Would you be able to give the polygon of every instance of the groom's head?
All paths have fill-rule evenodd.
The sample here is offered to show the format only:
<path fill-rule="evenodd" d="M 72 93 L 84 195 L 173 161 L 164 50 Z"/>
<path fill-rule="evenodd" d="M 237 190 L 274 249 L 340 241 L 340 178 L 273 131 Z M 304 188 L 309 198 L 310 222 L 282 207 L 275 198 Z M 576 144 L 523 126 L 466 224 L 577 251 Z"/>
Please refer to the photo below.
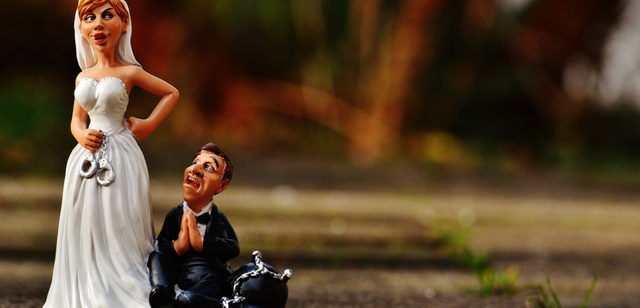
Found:
<path fill-rule="evenodd" d="M 213 143 L 210 142 L 203 146 L 193 159 L 192 164 L 185 169 L 183 183 L 183 199 L 194 209 L 206 205 L 213 197 L 226 189 L 233 176 L 233 165 L 231 161 L 225 153 Z"/>

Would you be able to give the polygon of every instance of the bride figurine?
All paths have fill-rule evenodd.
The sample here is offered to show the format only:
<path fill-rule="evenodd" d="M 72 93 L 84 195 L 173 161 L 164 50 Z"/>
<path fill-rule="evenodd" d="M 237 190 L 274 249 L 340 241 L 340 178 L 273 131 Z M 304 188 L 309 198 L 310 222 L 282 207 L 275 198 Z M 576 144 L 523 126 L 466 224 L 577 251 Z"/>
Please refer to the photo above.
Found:
<path fill-rule="evenodd" d="M 71 131 L 78 143 L 71 153 L 66 167 L 55 260 L 52 281 L 44 307 L 149 307 L 148 298 L 150 289 L 147 259 L 154 248 L 155 240 L 150 199 L 148 171 L 144 157 L 137 143 L 147 138 L 152 132 L 170 113 L 178 101 L 179 93 L 173 86 L 143 70 L 134 57 L 130 42 L 132 29 L 129 9 L 125 0 L 79 0 L 74 26 L 78 62 L 82 70 L 77 77 L 71 124 Z M 147 119 L 123 118 L 129 101 L 129 93 L 133 87 L 139 87 L 162 98 Z"/>

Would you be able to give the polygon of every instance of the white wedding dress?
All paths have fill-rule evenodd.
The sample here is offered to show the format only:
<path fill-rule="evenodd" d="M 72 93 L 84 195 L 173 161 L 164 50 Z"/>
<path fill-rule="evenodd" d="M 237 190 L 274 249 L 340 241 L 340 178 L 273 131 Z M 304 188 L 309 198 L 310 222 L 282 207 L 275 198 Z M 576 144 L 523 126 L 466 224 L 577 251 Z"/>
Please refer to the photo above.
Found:
<path fill-rule="evenodd" d="M 106 136 L 106 157 L 113 168 L 115 180 L 105 187 L 97 182 L 97 177 L 84 178 L 79 175 L 84 155 L 89 152 L 79 144 L 74 148 L 67 163 L 58 232 L 56 254 L 52 282 L 44 307 L 149 307 L 148 298 L 150 290 L 149 275 L 146 264 L 149 255 L 154 249 L 155 237 L 150 200 L 149 179 L 146 163 L 136 140 L 123 121 L 129 98 L 124 83 L 116 77 L 108 77 L 98 81 L 88 78 L 81 79 L 74 93 L 77 101 L 90 115 L 90 128 L 103 131 Z M 98 159 L 102 152 L 102 148 L 95 152 Z"/>

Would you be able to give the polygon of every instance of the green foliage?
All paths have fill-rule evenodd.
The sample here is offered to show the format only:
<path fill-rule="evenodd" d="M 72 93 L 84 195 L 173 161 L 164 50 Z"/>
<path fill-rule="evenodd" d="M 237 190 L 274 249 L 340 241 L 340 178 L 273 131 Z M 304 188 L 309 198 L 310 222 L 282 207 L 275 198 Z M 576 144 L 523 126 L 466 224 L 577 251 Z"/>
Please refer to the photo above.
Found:
<path fill-rule="evenodd" d="M 54 83 L 50 84 L 45 81 L 34 76 L 29 77 L 17 78 L 0 86 L 0 102 L 2 102 L 2 112 L 0 112 L 0 142 L 3 146 L 0 150 L 0 170 L 7 173 L 19 172 L 24 174 L 33 171 L 43 175 L 52 170 L 59 169 L 60 164 L 64 169 L 64 161 L 57 159 L 70 151 L 62 146 L 64 137 L 60 135 L 63 131 L 61 127 L 68 128 L 70 109 L 65 111 L 68 120 L 63 124 L 58 120 L 62 118 L 60 106 L 60 97 Z"/>
<path fill-rule="evenodd" d="M 453 250 L 456 254 L 461 255 L 463 250 L 467 249 L 467 245 L 469 232 L 468 228 L 464 228 L 444 220 L 440 220 L 433 226 L 435 234 L 435 240 L 437 244 L 448 248 Z"/>
<path fill-rule="evenodd" d="M 459 226 L 441 222 L 436 224 L 435 229 L 436 234 L 435 238 L 437 243 L 450 250 L 456 259 L 467 268 L 472 271 L 478 283 L 478 288 L 470 291 L 481 296 L 500 295 L 509 295 L 514 294 L 520 291 L 516 286 L 519 273 L 517 267 L 511 267 L 505 271 L 499 271 L 491 267 L 489 263 L 489 256 L 485 253 L 475 253 L 468 245 L 468 239 L 469 229 Z"/>
<path fill-rule="evenodd" d="M 427 14 L 405 14 L 406 1 L 378 1 L 364 9 L 358 2 L 335 0 L 310 1 L 268 0 L 189 0 L 139 0 L 132 4 L 135 28 L 145 31 L 134 34 L 135 50 L 143 62 L 169 61 L 166 70 L 152 64 L 147 67 L 164 79 L 181 81 L 176 84 L 183 96 L 170 121 L 186 109 L 204 117 L 213 117 L 235 103 L 226 102 L 233 94 L 229 81 L 250 84 L 256 80 L 268 79 L 312 86 L 367 111 L 370 101 L 355 102 L 380 87 L 369 83 L 370 79 L 397 78 L 403 82 L 397 89 L 408 88 L 407 95 L 398 98 L 396 111 L 387 115 L 401 114 L 402 132 L 389 145 L 398 148 L 387 152 L 420 163 L 433 163 L 424 153 L 414 150 L 412 137 L 439 131 L 451 136 L 465 153 L 465 159 L 455 160 L 449 166 L 460 168 L 473 161 L 473 168 L 500 169 L 507 165 L 534 169 L 553 168 L 568 172 L 615 173 L 637 178 L 640 168 L 636 158 L 640 152 L 640 112 L 630 104 L 604 108 L 597 102 L 575 101 L 561 93 L 565 58 L 543 57 L 532 62 L 530 52 L 569 58 L 585 51 L 544 49 L 555 44 L 535 45 L 537 39 L 527 36 L 541 28 L 553 32 L 560 29 L 566 41 L 579 42 L 591 36 L 584 34 L 595 25 L 606 34 L 612 27 L 611 21 L 596 20 L 618 9 L 617 1 L 585 8 L 584 14 L 564 14 L 564 5 L 554 5 L 552 1 L 532 1 L 516 10 L 501 9 L 499 5 L 469 1 L 444 1 Z M 0 143 L 15 149 L 27 149 L 33 140 L 52 142 L 50 132 L 72 141 L 67 128 L 71 107 L 67 104 L 53 104 L 62 97 L 71 102 L 73 76 L 78 73 L 71 30 L 60 26 L 70 23 L 76 2 L 45 0 L 3 1 L 0 22 L 8 30 L 0 52 L 1 102 L 0 123 Z M 271 134 L 271 127 L 255 134 L 251 150 L 255 153 L 271 152 L 269 142 L 258 142 L 270 138 L 292 147 L 284 149 L 289 153 L 315 151 L 322 157 L 334 153 L 344 158 L 351 139 L 325 130 L 307 121 L 292 121 L 286 113 L 278 120 L 291 124 L 283 128 L 294 133 Z M 404 50 L 419 49 L 417 60 L 401 75 L 391 72 L 375 77 L 375 72 L 386 66 L 404 53 L 392 53 L 387 49 L 399 46 Z M 416 16 L 412 22 L 423 28 L 400 35 L 396 33 L 405 17 Z M 160 45 L 168 46 L 179 60 L 150 58 Z M 269 123 L 270 111 L 252 109 L 251 123 Z M 37 77 L 51 71 L 37 87 L 25 87 L 24 74 Z M 184 139 L 170 138 L 160 151 L 184 146 Z M 221 136 L 233 136 L 233 127 L 218 124 L 214 129 Z M 59 79 L 66 83 L 61 94 L 51 96 L 50 89 Z M 159 129 L 178 131 L 182 123 L 172 123 Z M 243 121 L 246 111 L 224 114 Z M 44 49 L 40 40 L 27 39 L 34 34 L 48 39 Z M 567 16 L 551 22 L 534 16 Z M 335 115 L 340 119 L 354 119 L 347 113 Z M 175 32 L 156 26 L 166 22 Z M 347 121 L 339 127 L 348 128 L 358 127 Z M 567 49 L 580 48 L 585 44 L 570 44 Z M 596 48 L 600 41 L 593 41 L 586 45 Z M 11 161 L 0 161 L 1 165 L 14 166 Z M 140 8 L 153 9 L 147 13 L 137 12 Z M 520 47 L 521 40 L 533 45 Z M 229 137 L 229 143 L 238 142 L 237 138 Z M 323 143 L 316 148 L 308 145 Z"/>
<path fill-rule="evenodd" d="M 50 102 L 51 97 L 47 94 L 47 88 L 35 87 L 25 84 L 5 86 L 0 88 L 0 100 L 2 103 L 2 113 L 0 113 L 0 137 L 10 139 L 21 139 L 28 138 L 41 133 L 45 129 L 51 126 L 54 119 L 50 116 L 55 110 L 55 105 Z"/>
<path fill-rule="evenodd" d="M 482 296 L 499 295 L 509 295 L 517 293 L 521 290 L 515 286 L 519 275 L 518 267 L 510 267 L 504 272 L 496 270 L 490 267 L 479 270 L 473 270 L 479 283 L 479 288 L 476 292 Z"/>
<path fill-rule="evenodd" d="M 548 276 L 546 283 L 547 290 L 543 284 L 539 284 L 538 288 L 541 294 L 540 297 L 527 297 L 527 308 L 531 305 L 536 308 L 562 308 L 562 305 L 557 295 L 552 287 L 550 278 Z M 596 285 L 597 281 L 599 277 L 599 274 L 596 274 L 582 304 L 581 304 L 580 308 L 588 308 L 588 302 Z M 552 300 L 549 299 L 549 293 L 550 293 Z"/>
<path fill-rule="evenodd" d="M 511 295 L 522 291 L 524 289 L 517 286 L 517 282 L 519 274 L 518 268 L 514 266 L 509 267 L 506 271 L 499 271 L 490 266 L 489 258 L 486 253 L 476 253 L 468 246 L 468 239 L 469 229 L 441 221 L 434 225 L 436 243 L 450 250 L 456 259 L 467 268 L 472 271 L 478 283 L 478 288 L 470 291 L 481 296 L 504 295 Z M 539 289 L 541 294 L 539 298 L 527 297 L 527 305 L 533 305 L 537 308 L 563 308 L 557 295 L 551 285 L 550 278 L 547 278 L 546 284 L 547 288 L 541 283 L 535 288 Z M 599 278 L 597 273 L 580 308 L 586 308 L 591 295 Z"/>

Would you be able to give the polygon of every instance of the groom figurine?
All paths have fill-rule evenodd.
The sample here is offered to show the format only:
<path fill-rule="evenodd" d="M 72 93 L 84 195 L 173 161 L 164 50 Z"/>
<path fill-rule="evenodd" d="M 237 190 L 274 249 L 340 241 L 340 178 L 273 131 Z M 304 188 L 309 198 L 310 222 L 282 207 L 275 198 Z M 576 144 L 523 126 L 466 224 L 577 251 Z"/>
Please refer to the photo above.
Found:
<path fill-rule="evenodd" d="M 214 195 L 221 193 L 228 185 L 233 175 L 233 164 L 225 153 L 212 143 L 208 143 L 197 153 L 191 165 L 185 169 L 183 183 L 183 202 L 168 213 L 158 237 L 156 250 L 150 255 L 148 263 L 152 288 L 149 299 L 151 307 L 221 307 L 220 298 L 230 295 L 230 288 L 228 280 L 232 271 L 227 261 L 239 256 L 239 246 L 237 237 L 230 223 L 213 202 Z"/>

